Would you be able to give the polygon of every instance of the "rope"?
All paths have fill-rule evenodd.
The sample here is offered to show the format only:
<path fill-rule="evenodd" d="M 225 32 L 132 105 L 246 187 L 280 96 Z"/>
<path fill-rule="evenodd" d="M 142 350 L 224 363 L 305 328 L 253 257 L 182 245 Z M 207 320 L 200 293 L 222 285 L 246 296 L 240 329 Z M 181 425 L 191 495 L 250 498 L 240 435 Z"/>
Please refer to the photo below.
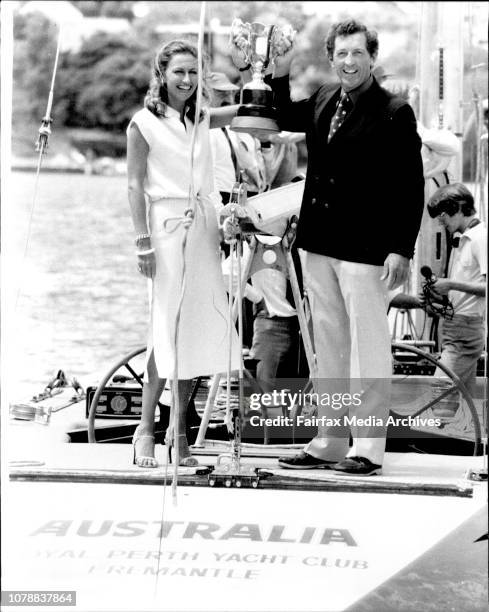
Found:
<path fill-rule="evenodd" d="M 181 312 L 186 286 L 186 265 L 185 258 L 188 232 L 194 220 L 197 206 L 199 202 L 195 194 L 194 175 L 194 160 L 196 137 L 199 122 L 202 103 L 203 71 L 203 34 L 204 30 L 206 2 L 202 2 L 201 7 L 199 32 L 197 48 L 198 54 L 198 80 L 194 123 L 191 137 L 190 152 L 190 177 L 188 201 L 189 206 L 185 209 L 183 217 L 170 218 L 165 221 L 164 228 L 168 233 L 172 233 L 182 225 L 184 230 L 182 241 L 182 286 L 179 299 L 175 323 L 175 330 L 173 342 L 174 354 L 174 369 L 171 384 L 171 396 L 170 415 L 165 444 L 167 448 L 163 490 L 157 560 L 157 569 L 155 578 L 154 595 L 156 600 L 159 573 L 166 499 L 167 480 L 169 467 L 169 446 L 173 445 L 173 456 L 174 466 L 172 482 L 172 498 L 175 506 L 177 502 L 177 493 L 179 458 L 179 449 L 178 445 L 180 408 L 179 406 L 178 371 L 178 342 Z M 176 223 L 172 229 L 166 226 L 169 221 Z"/>
<path fill-rule="evenodd" d="M 233 431 L 232 425 L 231 408 L 231 376 L 232 354 L 232 338 L 233 326 L 229 323 L 228 330 L 228 352 L 227 371 L 226 394 L 226 410 L 225 421 L 229 434 Z M 229 270 L 228 293 L 229 298 L 228 305 L 228 320 L 231 324 L 233 320 L 233 298 L 234 263 L 236 255 L 236 243 L 232 243 L 230 248 L 229 261 Z M 240 283 L 242 279 L 238 278 L 238 283 Z"/>
<path fill-rule="evenodd" d="M 194 173 L 195 159 L 195 147 L 202 104 L 203 74 L 203 35 L 204 31 L 206 3 L 202 1 L 201 6 L 199 32 L 197 47 L 198 57 L 198 77 L 194 124 L 191 136 L 190 151 L 190 178 L 188 198 L 189 206 L 185 209 L 183 217 L 168 219 L 168 221 L 178 221 L 173 230 L 166 231 L 174 231 L 183 224 L 184 234 L 182 240 L 182 286 L 179 299 L 175 323 L 175 329 L 173 342 L 174 354 L 174 368 L 171 383 L 172 396 L 170 410 L 170 419 L 165 442 L 167 446 L 172 445 L 174 454 L 174 464 L 172 484 L 172 496 L 175 505 L 177 500 L 177 490 L 179 459 L 179 418 L 180 414 L 178 380 L 178 344 L 181 313 L 186 287 L 186 262 L 185 257 L 189 230 L 195 217 L 198 199 L 195 193 Z M 169 454 L 167 453 L 167 464 Z"/>
<path fill-rule="evenodd" d="M 158 545 L 157 564 L 154 587 L 154 599 L 156 600 L 158 585 L 158 580 L 159 576 L 161 555 L 162 543 L 163 532 L 164 516 L 165 508 L 168 472 L 169 465 L 168 464 L 168 451 L 167 456 L 165 463 L 164 482 L 163 491 L 163 495 L 160 520 L 159 541 Z"/>

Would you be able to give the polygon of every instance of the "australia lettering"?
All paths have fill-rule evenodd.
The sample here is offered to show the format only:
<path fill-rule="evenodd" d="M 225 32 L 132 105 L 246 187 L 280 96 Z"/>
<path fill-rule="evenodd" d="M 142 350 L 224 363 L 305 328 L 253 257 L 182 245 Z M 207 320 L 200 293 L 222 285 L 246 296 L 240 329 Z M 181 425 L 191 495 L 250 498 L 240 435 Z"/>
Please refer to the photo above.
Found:
<path fill-rule="evenodd" d="M 80 521 L 64 520 L 50 520 L 29 535 L 33 536 L 50 535 L 55 537 L 76 536 L 84 538 L 92 538 L 108 536 L 118 538 L 132 538 L 153 533 L 155 537 L 222 541 L 233 540 L 256 542 L 287 543 L 308 543 L 325 545 L 339 544 L 349 547 L 356 547 L 357 543 L 348 529 L 333 527 L 320 528 L 311 526 L 302 527 L 291 527 L 283 525 L 275 525 L 264 527 L 256 523 L 237 523 L 229 525 L 207 522 L 166 521 L 162 524 L 158 521 L 149 521 L 133 520 L 118 522 L 110 520 L 84 520 Z"/>

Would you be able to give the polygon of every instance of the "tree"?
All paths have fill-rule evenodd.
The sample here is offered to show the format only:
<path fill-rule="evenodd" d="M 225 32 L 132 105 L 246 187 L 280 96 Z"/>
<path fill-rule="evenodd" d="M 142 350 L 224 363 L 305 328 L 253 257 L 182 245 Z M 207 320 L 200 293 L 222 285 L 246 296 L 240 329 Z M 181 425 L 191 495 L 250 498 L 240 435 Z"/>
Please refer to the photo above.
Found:
<path fill-rule="evenodd" d="M 72 4 L 86 17 L 107 17 L 124 18 L 131 21 L 134 17 L 133 10 L 134 1 L 119 1 L 105 0 L 102 2 L 99 0 L 79 0 L 81 1 L 72 0 Z"/>
<path fill-rule="evenodd" d="M 148 85 L 150 74 L 150 60 L 148 56 L 144 57 L 141 49 L 135 53 L 135 48 L 122 48 L 98 62 L 93 71 L 91 82 L 84 90 L 79 93 L 76 106 L 78 117 L 84 117 L 88 126 L 99 126 L 105 129 L 119 131 L 125 129 L 131 117 L 137 109 L 141 107 Z"/>
<path fill-rule="evenodd" d="M 44 116 L 53 72 L 57 42 L 57 27 L 40 13 L 33 13 L 24 16 L 18 14 L 14 16 L 13 88 L 13 119 L 14 123 L 38 121 Z"/>
<path fill-rule="evenodd" d="M 99 127 L 111 131 L 120 131 L 124 129 L 136 108 L 140 107 L 148 87 L 152 53 L 131 38 L 98 33 L 85 41 L 78 53 L 64 57 L 60 67 L 56 103 L 56 111 L 63 124 L 70 127 Z"/>

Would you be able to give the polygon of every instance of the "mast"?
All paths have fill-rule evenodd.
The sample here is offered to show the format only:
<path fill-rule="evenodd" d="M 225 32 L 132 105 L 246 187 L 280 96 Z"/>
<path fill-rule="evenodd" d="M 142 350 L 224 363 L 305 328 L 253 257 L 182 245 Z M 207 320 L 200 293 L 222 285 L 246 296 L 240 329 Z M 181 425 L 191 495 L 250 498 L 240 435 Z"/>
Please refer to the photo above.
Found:
<path fill-rule="evenodd" d="M 420 95 L 418 120 L 424 127 L 432 129 L 447 129 L 457 136 L 459 143 L 459 153 L 451 159 L 447 169 L 451 182 L 462 181 L 463 91 L 463 32 L 465 3 L 439 2 L 422 2 L 416 72 Z M 436 276 L 442 277 L 446 275 L 448 252 L 446 232 L 424 210 L 413 262 L 409 293 L 418 295 L 424 281 L 420 272 L 422 266 L 428 265 Z M 425 201 L 429 198 L 439 185 L 444 184 L 446 178 L 437 175 L 437 181 L 427 177 L 425 185 Z M 413 314 L 416 330 L 424 329 L 424 335 L 428 336 L 430 332 L 424 324 L 425 313 L 416 310 Z"/>
<path fill-rule="evenodd" d="M 441 2 L 441 15 L 440 32 L 441 42 L 444 48 L 445 76 L 444 112 L 445 116 L 445 126 L 449 129 L 458 137 L 460 145 L 459 154 L 454 157 L 449 167 L 455 181 L 462 181 L 463 153 L 462 141 L 463 137 L 463 99 L 464 41 L 463 36 L 466 11 L 465 2 Z"/>
<path fill-rule="evenodd" d="M 419 120 L 427 128 L 446 128 L 453 132 L 460 140 L 460 152 L 451 162 L 449 168 L 453 181 L 460 181 L 462 177 L 463 96 L 463 32 L 465 9 L 464 3 L 444 2 L 422 2 L 420 44 L 417 71 L 420 88 L 420 111 Z"/>

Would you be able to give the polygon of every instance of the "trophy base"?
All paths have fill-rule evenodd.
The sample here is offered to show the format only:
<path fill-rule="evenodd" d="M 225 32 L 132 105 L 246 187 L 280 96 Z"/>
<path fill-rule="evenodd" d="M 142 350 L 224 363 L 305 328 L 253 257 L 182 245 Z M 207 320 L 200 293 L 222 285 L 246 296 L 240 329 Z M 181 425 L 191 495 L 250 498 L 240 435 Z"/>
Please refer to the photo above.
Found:
<path fill-rule="evenodd" d="M 235 116 L 231 122 L 230 129 L 237 132 L 246 132 L 260 139 L 266 139 L 267 135 L 272 134 L 279 133 L 280 129 L 276 121 L 268 117 L 246 116 Z"/>

